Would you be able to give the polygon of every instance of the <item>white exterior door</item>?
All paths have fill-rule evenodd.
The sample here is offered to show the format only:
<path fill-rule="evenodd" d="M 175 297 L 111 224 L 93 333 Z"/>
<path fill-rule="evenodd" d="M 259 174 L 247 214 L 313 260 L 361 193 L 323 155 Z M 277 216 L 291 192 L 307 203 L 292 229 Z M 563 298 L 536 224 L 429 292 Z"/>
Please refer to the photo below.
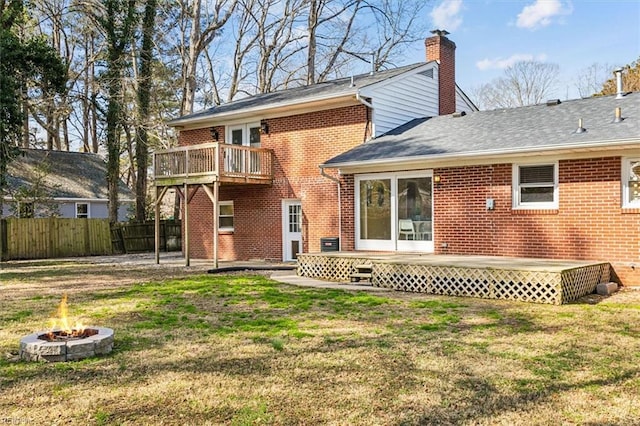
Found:
<path fill-rule="evenodd" d="M 260 123 L 251 123 L 232 126 L 228 126 L 228 131 L 226 143 L 232 145 L 259 148 L 261 144 L 260 141 Z M 235 150 L 228 150 L 225 155 L 226 160 L 225 165 L 225 171 L 230 172 L 244 173 L 248 172 L 257 173 L 260 169 L 259 156 L 254 153 L 248 157 L 249 164 L 245 164 L 246 159 L 243 151 Z"/>
<path fill-rule="evenodd" d="M 297 254 L 302 252 L 302 206 L 300 200 L 283 200 L 282 216 L 283 220 L 283 261 L 292 261 L 297 259 Z"/>

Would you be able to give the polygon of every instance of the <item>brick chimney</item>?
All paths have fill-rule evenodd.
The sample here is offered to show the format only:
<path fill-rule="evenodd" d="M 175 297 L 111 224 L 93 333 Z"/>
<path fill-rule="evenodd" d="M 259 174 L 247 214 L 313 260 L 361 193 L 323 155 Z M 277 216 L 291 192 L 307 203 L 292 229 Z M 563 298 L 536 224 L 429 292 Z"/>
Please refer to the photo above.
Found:
<path fill-rule="evenodd" d="M 436 30 L 430 31 L 434 35 L 425 39 L 426 57 L 427 62 L 435 60 L 439 62 L 439 69 L 438 73 L 439 79 L 439 115 L 451 114 L 456 111 L 455 60 L 455 54 L 456 44 L 446 37 L 449 33 L 445 30 Z"/>

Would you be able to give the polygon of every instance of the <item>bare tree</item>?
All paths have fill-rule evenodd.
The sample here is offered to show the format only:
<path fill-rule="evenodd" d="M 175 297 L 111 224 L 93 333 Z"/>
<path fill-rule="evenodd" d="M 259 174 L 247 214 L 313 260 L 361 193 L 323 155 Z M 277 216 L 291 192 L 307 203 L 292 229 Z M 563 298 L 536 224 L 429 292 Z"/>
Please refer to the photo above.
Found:
<path fill-rule="evenodd" d="M 127 51 L 130 45 L 136 21 L 136 15 L 135 0 L 104 0 L 104 9 L 93 16 L 103 32 L 104 32 L 107 46 L 106 59 L 106 71 L 104 77 L 107 97 L 106 120 L 107 176 L 107 182 L 109 198 L 109 221 L 113 223 L 118 220 L 121 145 L 121 131 L 124 119 L 123 113 L 124 107 L 123 78 L 126 65 Z"/>
<path fill-rule="evenodd" d="M 307 84 L 311 84 L 326 80 L 330 73 L 334 71 L 340 55 L 345 55 L 349 41 L 353 39 L 354 23 L 361 10 L 363 0 L 309 0 L 307 30 L 309 35 L 308 39 L 307 60 L 306 68 L 307 76 L 306 80 Z"/>
<path fill-rule="evenodd" d="M 412 43 L 423 39 L 428 29 L 423 19 L 421 22 L 427 2 L 416 0 L 397 1 L 393 0 L 381 0 L 373 1 L 369 0 L 369 5 L 375 19 L 377 30 L 370 42 L 374 56 L 374 69 L 379 70 L 394 65 L 395 61 L 401 59 L 405 47 Z"/>
<path fill-rule="evenodd" d="M 182 98 L 180 111 L 181 115 L 192 112 L 197 88 L 197 67 L 199 58 L 202 53 L 218 34 L 221 29 L 229 19 L 237 4 L 237 0 L 217 0 L 211 3 L 206 3 L 206 11 L 201 0 L 194 0 L 190 3 L 186 0 L 180 0 L 183 23 L 182 32 L 183 42 L 179 47 L 182 63 Z"/>
<path fill-rule="evenodd" d="M 535 61 L 520 61 L 504 70 L 504 75 L 482 86 L 476 91 L 477 101 L 481 109 L 508 108 L 537 104 L 546 101 L 556 84 L 559 67 L 555 64 Z"/>
<path fill-rule="evenodd" d="M 594 63 L 581 71 L 577 76 L 575 82 L 575 86 L 578 91 L 580 97 L 583 98 L 592 96 L 601 90 L 605 81 L 610 77 L 613 67 L 607 64 Z"/>

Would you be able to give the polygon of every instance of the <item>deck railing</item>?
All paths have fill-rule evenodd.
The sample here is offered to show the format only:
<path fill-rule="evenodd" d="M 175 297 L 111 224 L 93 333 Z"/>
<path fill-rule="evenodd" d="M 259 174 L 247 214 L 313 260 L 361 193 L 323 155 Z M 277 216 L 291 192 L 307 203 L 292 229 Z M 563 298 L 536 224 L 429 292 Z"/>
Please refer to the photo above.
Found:
<path fill-rule="evenodd" d="M 212 181 L 216 180 L 232 182 L 255 182 L 265 181 L 269 183 L 273 180 L 272 161 L 272 154 L 269 149 L 261 148 L 256 148 L 214 142 L 180 147 L 154 152 L 154 177 L 157 184 L 173 184 Z"/>

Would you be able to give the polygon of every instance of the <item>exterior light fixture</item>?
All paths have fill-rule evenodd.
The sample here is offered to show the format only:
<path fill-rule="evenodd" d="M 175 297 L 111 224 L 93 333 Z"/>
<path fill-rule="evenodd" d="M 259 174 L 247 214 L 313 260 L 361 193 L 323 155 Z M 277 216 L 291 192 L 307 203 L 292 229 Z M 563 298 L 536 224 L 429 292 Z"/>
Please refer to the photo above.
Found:
<path fill-rule="evenodd" d="M 213 127 L 211 127 L 210 130 L 211 137 L 216 141 L 220 140 L 219 139 L 219 134 L 217 130 Z"/>
<path fill-rule="evenodd" d="M 268 124 L 266 120 L 262 120 L 260 123 L 260 130 L 262 134 L 269 134 L 269 128 Z"/>
<path fill-rule="evenodd" d="M 434 183 L 436 184 L 440 184 L 442 180 L 440 175 L 435 175 L 433 178 Z"/>

